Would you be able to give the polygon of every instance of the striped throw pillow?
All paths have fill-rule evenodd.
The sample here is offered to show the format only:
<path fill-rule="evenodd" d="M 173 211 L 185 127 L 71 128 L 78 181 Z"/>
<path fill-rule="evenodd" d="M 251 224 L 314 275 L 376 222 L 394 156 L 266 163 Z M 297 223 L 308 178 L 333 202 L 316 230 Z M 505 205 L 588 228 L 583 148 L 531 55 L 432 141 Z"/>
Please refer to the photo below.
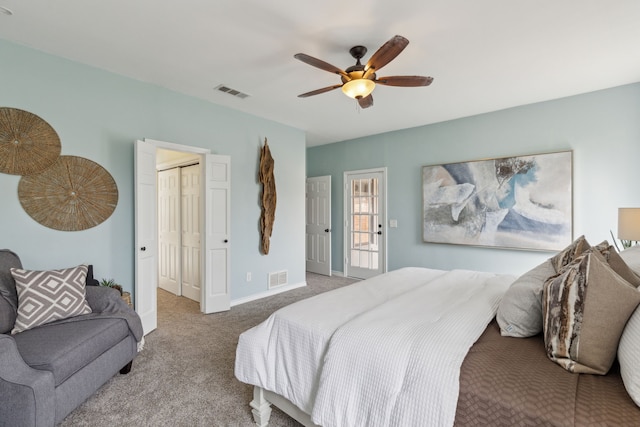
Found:
<path fill-rule="evenodd" d="M 552 277 L 545 282 L 543 293 L 543 318 L 544 340 L 548 357 L 570 372 L 604 375 L 608 372 L 615 359 L 620 338 L 628 320 L 640 302 L 640 292 L 610 267 L 602 255 L 596 250 L 588 250 L 565 267 L 559 275 Z"/>

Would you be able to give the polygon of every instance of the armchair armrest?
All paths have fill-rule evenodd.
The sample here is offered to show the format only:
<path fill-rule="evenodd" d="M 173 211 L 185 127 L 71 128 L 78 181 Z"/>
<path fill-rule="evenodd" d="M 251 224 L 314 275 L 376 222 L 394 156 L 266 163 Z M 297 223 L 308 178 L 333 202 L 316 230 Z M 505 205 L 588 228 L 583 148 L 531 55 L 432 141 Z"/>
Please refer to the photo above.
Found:
<path fill-rule="evenodd" d="M 26 364 L 19 353 L 15 340 L 10 335 L 0 334 L 0 419 L 3 425 L 32 427 L 51 426 L 55 417 L 55 388 L 53 375 L 51 372 L 33 369 Z"/>
<path fill-rule="evenodd" d="M 98 313 L 102 313 L 107 312 L 112 313 L 131 310 L 130 308 L 122 298 L 119 292 L 114 288 L 102 286 L 86 286 L 86 299 L 93 312 Z"/>
<path fill-rule="evenodd" d="M 130 330 L 139 343 L 143 337 L 143 330 L 140 318 L 136 312 L 122 299 L 120 293 L 113 288 L 101 286 L 86 286 L 86 299 L 94 314 L 101 315 L 118 317 L 126 320 Z"/>

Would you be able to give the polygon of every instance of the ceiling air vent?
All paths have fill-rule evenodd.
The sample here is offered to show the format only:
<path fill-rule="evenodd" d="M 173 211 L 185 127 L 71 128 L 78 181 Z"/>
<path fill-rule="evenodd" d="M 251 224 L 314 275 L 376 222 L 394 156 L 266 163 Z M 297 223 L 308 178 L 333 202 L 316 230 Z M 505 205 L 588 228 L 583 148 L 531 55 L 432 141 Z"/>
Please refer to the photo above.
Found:
<path fill-rule="evenodd" d="M 242 99 L 249 97 L 249 95 L 245 93 L 241 92 L 237 90 L 221 84 L 214 88 L 217 90 Z"/>

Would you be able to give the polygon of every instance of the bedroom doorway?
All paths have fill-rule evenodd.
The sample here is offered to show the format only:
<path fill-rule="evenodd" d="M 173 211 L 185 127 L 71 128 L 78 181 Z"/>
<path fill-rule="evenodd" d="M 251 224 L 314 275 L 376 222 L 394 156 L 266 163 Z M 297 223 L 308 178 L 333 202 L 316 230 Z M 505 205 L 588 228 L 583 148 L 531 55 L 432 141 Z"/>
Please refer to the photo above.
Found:
<path fill-rule="evenodd" d="M 158 256 L 158 215 L 156 156 L 159 148 L 197 154 L 200 160 L 200 195 L 202 202 L 200 206 L 200 228 L 202 236 L 200 244 L 200 275 L 202 280 L 200 310 L 206 314 L 230 310 L 230 185 L 231 168 L 229 156 L 211 154 L 209 149 L 181 145 L 167 142 L 146 139 L 135 141 L 134 158 L 134 205 L 135 285 L 135 309 L 141 319 L 145 335 L 157 328 Z"/>
<path fill-rule="evenodd" d="M 307 178 L 306 183 L 306 271 L 324 275 L 331 276 L 332 271 L 331 264 L 331 176 L 314 177 Z"/>
<path fill-rule="evenodd" d="M 364 279 L 386 272 L 386 168 L 345 172 L 344 176 L 345 188 L 344 202 L 345 212 L 345 259 L 344 272 L 345 276 Z"/>

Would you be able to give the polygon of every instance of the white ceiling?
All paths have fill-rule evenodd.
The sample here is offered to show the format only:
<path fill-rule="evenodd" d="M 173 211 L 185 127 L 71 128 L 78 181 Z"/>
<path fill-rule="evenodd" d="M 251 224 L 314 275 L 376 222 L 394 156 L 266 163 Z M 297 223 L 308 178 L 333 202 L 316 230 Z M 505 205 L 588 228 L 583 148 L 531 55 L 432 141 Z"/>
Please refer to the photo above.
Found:
<path fill-rule="evenodd" d="M 13 16 L 0 14 L 0 38 L 239 110 L 307 131 L 307 146 L 312 146 L 437 122 L 640 81 L 640 0 L 352 0 L 347 2 L 335 0 L 120 0 L 98 1 L 74 0 L 0 0 L 0 5 L 13 11 Z M 395 34 L 406 36 L 411 44 L 377 75 L 427 75 L 436 79 L 430 87 L 408 88 L 378 86 L 373 94 L 376 104 L 370 109 L 358 110 L 355 102 L 337 90 L 303 99 L 296 95 L 340 82 L 338 76 L 295 60 L 293 54 L 303 52 L 344 69 L 355 63 L 348 50 L 359 43 L 370 49 L 364 60 Z M 213 90 L 221 83 L 252 96 L 244 100 Z"/>

